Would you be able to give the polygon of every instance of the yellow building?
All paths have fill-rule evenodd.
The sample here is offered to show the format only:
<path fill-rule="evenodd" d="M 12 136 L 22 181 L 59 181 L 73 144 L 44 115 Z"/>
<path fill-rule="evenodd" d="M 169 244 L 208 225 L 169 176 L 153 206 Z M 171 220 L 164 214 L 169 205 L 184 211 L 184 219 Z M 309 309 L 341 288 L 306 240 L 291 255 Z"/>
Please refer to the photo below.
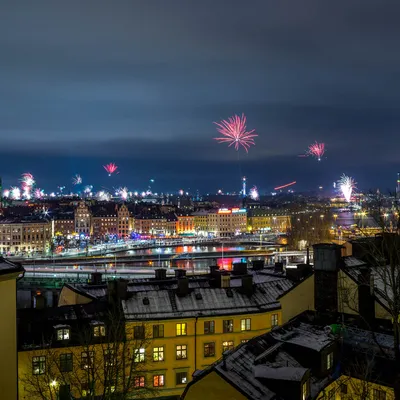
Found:
<path fill-rule="evenodd" d="M 227 209 L 223 208 L 218 210 L 217 212 L 211 212 L 207 214 L 207 231 L 212 233 L 218 237 L 228 237 L 233 236 L 240 233 L 245 233 L 247 228 L 247 213 L 246 209 L 241 209 L 237 208 Z"/>
<path fill-rule="evenodd" d="M 177 215 L 176 229 L 176 233 L 179 234 L 190 233 L 194 233 L 194 216 L 188 215 Z"/>
<path fill-rule="evenodd" d="M 41 220 L 20 220 L 22 221 L 5 220 L 0 223 L 0 253 L 20 253 L 41 252 L 45 251 L 48 246 L 51 239 L 51 224 L 49 221 Z"/>
<path fill-rule="evenodd" d="M 176 217 L 170 217 L 172 218 L 164 217 L 138 217 L 134 219 L 135 228 L 135 232 L 144 235 L 176 235 Z"/>
<path fill-rule="evenodd" d="M 290 220 L 290 216 L 273 213 L 267 211 L 262 209 L 252 209 L 248 211 L 247 222 L 247 231 L 255 233 L 261 233 L 267 231 L 274 231 L 285 232 L 289 229 L 291 225 Z"/>
<path fill-rule="evenodd" d="M 0 361 L 0 383 L 1 393 L 0 397 L 3 399 L 17 399 L 18 382 L 17 367 L 17 328 L 16 299 L 17 295 L 16 290 L 16 280 L 23 276 L 25 270 L 18 264 L 14 264 L 1 258 L 0 263 L 0 298 L 1 296 L 0 307 L 1 320 L 0 329 L 0 350 L 1 354 Z"/>
<path fill-rule="evenodd" d="M 117 281 L 117 289 L 105 286 L 81 285 L 77 286 L 65 285 L 60 293 L 59 308 L 53 313 L 63 313 L 79 304 L 86 308 L 95 307 L 98 302 L 103 303 L 113 293 L 117 295 L 124 313 L 126 336 L 129 343 L 133 343 L 143 337 L 144 329 L 149 340 L 143 347 L 132 348 L 144 362 L 146 371 L 142 374 L 145 385 L 157 391 L 157 397 L 180 396 L 196 370 L 203 369 L 220 358 L 225 350 L 229 350 L 281 324 L 282 312 L 278 297 L 293 286 L 293 282 L 281 276 L 268 275 L 252 273 L 244 276 L 222 275 L 217 271 L 210 276 L 186 277 L 175 279 L 167 278 L 160 271 L 156 280 L 140 281 L 127 284 L 122 281 Z M 26 355 L 27 349 L 20 352 L 20 371 L 26 371 L 32 366 L 27 360 L 42 354 L 40 349 Z"/>
<path fill-rule="evenodd" d="M 206 235 L 208 232 L 208 214 L 209 212 L 205 210 L 200 210 L 202 211 L 197 211 L 192 214 L 194 219 L 194 229 L 198 234 L 202 235 Z"/>

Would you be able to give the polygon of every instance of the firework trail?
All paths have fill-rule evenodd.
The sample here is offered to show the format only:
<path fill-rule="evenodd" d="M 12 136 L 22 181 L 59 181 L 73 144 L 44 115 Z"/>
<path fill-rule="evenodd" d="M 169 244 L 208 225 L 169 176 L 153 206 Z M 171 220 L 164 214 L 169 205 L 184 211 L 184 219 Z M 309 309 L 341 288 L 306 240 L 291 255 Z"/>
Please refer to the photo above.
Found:
<path fill-rule="evenodd" d="M 253 186 L 250 190 L 249 195 L 252 200 L 257 200 L 259 199 L 259 195 L 258 190 L 256 186 Z"/>
<path fill-rule="evenodd" d="M 81 176 L 78 174 L 76 174 L 72 179 L 72 181 L 73 185 L 77 185 L 82 184 L 83 181 Z"/>
<path fill-rule="evenodd" d="M 343 196 L 347 202 L 350 202 L 353 191 L 356 187 L 356 182 L 350 177 L 343 174 L 339 181 L 338 182 L 338 186 L 342 192 Z"/>
<path fill-rule="evenodd" d="M 17 200 L 21 198 L 21 192 L 20 188 L 16 187 L 12 187 L 11 190 L 10 195 L 12 199 Z"/>
<path fill-rule="evenodd" d="M 317 161 L 321 161 L 321 159 L 325 152 L 325 145 L 326 144 L 322 143 L 315 142 L 315 143 L 310 145 L 306 154 L 312 156 L 313 156 L 319 160 Z"/>
<path fill-rule="evenodd" d="M 253 132 L 256 130 L 247 131 L 246 122 L 246 118 L 243 113 L 241 117 L 237 115 L 231 117 L 227 120 L 223 120 L 218 123 L 214 122 L 215 125 L 217 125 L 217 131 L 223 135 L 222 137 L 214 138 L 220 143 L 229 143 L 229 147 L 233 145 L 238 152 L 240 147 L 243 147 L 247 152 L 251 145 L 255 145 L 254 138 L 259 136 Z"/>
<path fill-rule="evenodd" d="M 107 172 L 110 177 L 118 168 L 118 166 L 117 165 L 113 163 L 109 163 L 109 164 L 103 166 L 103 167 Z"/>

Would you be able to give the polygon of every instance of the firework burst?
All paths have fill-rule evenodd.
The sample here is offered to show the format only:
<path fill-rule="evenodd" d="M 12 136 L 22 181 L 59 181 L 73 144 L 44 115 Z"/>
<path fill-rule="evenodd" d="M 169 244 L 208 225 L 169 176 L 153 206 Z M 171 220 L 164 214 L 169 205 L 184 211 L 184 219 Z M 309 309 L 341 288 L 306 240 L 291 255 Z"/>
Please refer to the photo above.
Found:
<path fill-rule="evenodd" d="M 44 191 L 41 189 L 37 188 L 37 190 L 36 188 L 33 194 L 34 198 L 38 199 L 42 199 L 44 196 Z"/>
<path fill-rule="evenodd" d="M 110 176 L 114 173 L 115 173 L 118 168 L 118 166 L 117 165 L 113 163 L 109 163 L 109 164 L 103 166 L 104 170 L 105 169 L 109 176 Z"/>
<path fill-rule="evenodd" d="M 318 159 L 318 161 L 321 161 L 321 159 L 325 152 L 325 144 L 323 143 L 315 142 L 308 147 L 308 150 L 306 154 L 314 157 Z"/>
<path fill-rule="evenodd" d="M 227 120 L 223 120 L 218 123 L 214 122 L 215 125 L 217 125 L 217 131 L 223 135 L 222 137 L 214 138 L 220 143 L 229 143 L 229 147 L 234 146 L 237 151 L 238 151 L 240 147 L 243 147 L 247 153 L 251 145 L 255 145 L 254 138 L 259 136 L 253 132 L 256 130 L 247 131 L 246 122 L 246 118 L 243 113 L 241 117 L 237 115 L 231 117 Z"/>
<path fill-rule="evenodd" d="M 110 194 L 108 192 L 102 191 L 98 191 L 100 192 L 96 193 L 96 199 L 100 201 L 109 201 L 111 198 Z"/>
<path fill-rule="evenodd" d="M 72 179 L 73 186 L 74 185 L 78 185 L 82 184 L 83 181 L 81 176 L 78 174 L 76 174 Z"/>
<path fill-rule="evenodd" d="M 338 180 L 338 185 L 337 185 L 341 191 L 343 195 L 343 196 L 347 202 L 350 202 L 353 191 L 356 187 L 356 182 L 350 177 L 343 174 L 339 181 Z"/>
<path fill-rule="evenodd" d="M 257 200 L 259 199 L 259 195 L 258 190 L 256 186 L 253 186 L 250 190 L 249 195 L 252 200 Z"/>
<path fill-rule="evenodd" d="M 88 185 L 84 187 L 83 191 L 86 195 L 90 195 L 91 191 L 92 192 L 93 187 L 92 185 Z"/>
<path fill-rule="evenodd" d="M 127 200 L 129 193 L 128 194 L 128 189 L 125 187 L 121 188 L 119 188 L 116 192 L 119 197 L 123 200 Z"/>
<path fill-rule="evenodd" d="M 13 200 L 17 200 L 21 198 L 21 192 L 20 188 L 16 187 L 12 187 L 10 192 L 10 196 Z"/>

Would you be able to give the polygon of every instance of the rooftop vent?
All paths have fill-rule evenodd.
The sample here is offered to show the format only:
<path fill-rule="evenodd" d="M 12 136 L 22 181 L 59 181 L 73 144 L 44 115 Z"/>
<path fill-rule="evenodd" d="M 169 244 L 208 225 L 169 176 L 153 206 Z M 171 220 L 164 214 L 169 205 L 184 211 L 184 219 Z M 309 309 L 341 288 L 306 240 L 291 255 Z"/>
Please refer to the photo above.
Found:
<path fill-rule="evenodd" d="M 202 294 L 200 293 L 196 293 L 195 296 L 196 300 L 202 300 Z"/>
<path fill-rule="evenodd" d="M 227 297 L 233 298 L 231 297 L 233 297 L 233 293 L 231 289 L 229 287 L 226 291 Z"/>
<path fill-rule="evenodd" d="M 144 297 L 143 300 L 143 304 L 145 305 L 149 305 L 150 302 L 148 297 Z"/>

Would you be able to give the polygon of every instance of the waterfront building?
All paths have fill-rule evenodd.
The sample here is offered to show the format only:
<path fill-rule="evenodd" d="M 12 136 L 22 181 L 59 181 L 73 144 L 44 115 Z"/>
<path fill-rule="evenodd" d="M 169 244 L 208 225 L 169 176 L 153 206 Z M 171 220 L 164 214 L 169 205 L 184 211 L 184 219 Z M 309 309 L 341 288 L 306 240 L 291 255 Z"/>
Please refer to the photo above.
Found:
<path fill-rule="evenodd" d="M 84 201 L 80 201 L 78 205 L 75 210 L 74 218 L 75 222 L 75 233 L 82 234 L 86 236 L 91 236 L 92 232 L 92 225 L 91 221 L 92 217 L 91 212 L 88 206 Z"/>
<path fill-rule="evenodd" d="M 65 236 L 72 235 L 75 231 L 75 225 L 74 212 L 70 212 L 72 213 L 64 214 L 60 214 L 55 216 L 54 221 L 54 234 L 59 234 L 57 235 Z"/>
<path fill-rule="evenodd" d="M 176 231 L 177 234 L 183 234 L 194 233 L 194 216 L 186 214 L 177 214 Z"/>
<path fill-rule="evenodd" d="M 207 218 L 207 230 L 212 233 L 218 237 L 228 237 L 236 235 L 241 233 L 245 233 L 247 228 L 247 213 L 246 209 L 233 208 L 229 209 L 223 208 L 213 212 L 208 213 Z"/>
<path fill-rule="evenodd" d="M 136 217 L 134 222 L 135 226 L 135 232 L 144 235 L 163 235 L 168 236 L 176 234 L 176 227 L 177 219 L 175 215 L 169 215 L 167 216 L 140 216 Z"/>
<path fill-rule="evenodd" d="M 285 214 L 274 213 L 264 209 L 259 208 L 256 208 L 248 210 L 247 221 L 247 228 L 248 232 L 257 233 L 261 233 L 270 231 L 275 232 L 273 231 L 285 232 L 289 229 L 291 225 L 290 220 L 290 216 Z"/>

